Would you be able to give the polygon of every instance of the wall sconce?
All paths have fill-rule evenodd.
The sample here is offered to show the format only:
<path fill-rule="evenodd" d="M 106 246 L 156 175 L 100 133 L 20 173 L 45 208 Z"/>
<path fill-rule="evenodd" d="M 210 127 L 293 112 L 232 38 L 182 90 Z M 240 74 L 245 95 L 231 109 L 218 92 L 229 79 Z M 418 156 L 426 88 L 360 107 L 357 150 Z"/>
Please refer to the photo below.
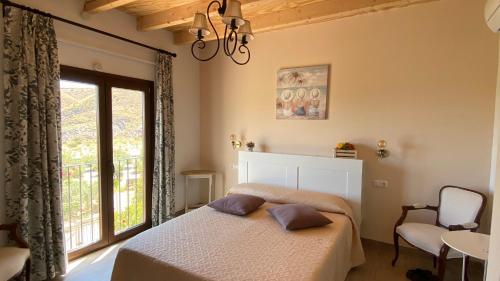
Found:
<path fill-rule="evenodd" d="M 378 149 L 377 152 L 377 156 L 381 159 L 385 158 L 389 156 L 389 152 L 390 151 L 386 150 L 387 142 L 384 140 L 379 140 L 377 144 Z"/>
<path fill-rule="evenodd" d="M 242 146 L 242 142 L 239 140 L 238 140 L 236 135 L 235 134 L 231 134 L 230 137 L 231 144 L 233 148 L 233 149 L 237 149 L 241 147 Z"/>

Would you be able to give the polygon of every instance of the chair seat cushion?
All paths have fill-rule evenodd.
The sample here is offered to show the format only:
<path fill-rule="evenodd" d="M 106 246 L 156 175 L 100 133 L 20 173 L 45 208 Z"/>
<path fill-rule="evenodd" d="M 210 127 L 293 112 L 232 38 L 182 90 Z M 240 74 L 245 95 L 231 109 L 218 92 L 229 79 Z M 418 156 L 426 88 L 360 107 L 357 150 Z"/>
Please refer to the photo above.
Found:
<path fill-rule="evenodd" d="M 14 276 L 18 273 L 22 271 L 25 264 L 30 255 L 30 250 L 25 248 L 11 247 L 0 247 L 0 280 L 8 280 Z"/>
<path fill-rule="evenodd" d="M 396 231 L 401 237 L 414 246 L 420 249 L 430 253 L 436 256 L 439 256 L 441 248 L 444 244 L 441 239 L 441 235 L 445 232 L 449 231 L 448 229 L 440 227 L 434 225 L 419 223 L 405 223 L 397 227 Z M 448 259 L 455 258 L 459 258 L 463 255 L 457 251 L 453 249 L 450 249 L 447 257 Z"/>

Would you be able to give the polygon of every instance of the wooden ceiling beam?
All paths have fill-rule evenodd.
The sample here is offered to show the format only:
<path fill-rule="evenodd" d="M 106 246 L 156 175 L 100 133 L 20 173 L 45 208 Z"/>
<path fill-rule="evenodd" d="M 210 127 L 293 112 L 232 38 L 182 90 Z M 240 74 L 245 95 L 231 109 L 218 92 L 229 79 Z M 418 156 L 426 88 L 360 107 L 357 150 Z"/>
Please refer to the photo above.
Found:
<path fill-rule="evenodd" d="M 253 32 L 257 33 L 301 25 L 321 22 L 373 12 L 394 8 L 407 6 L 423 2 L 438 1 L 436 0 L 351 0 L 347 1 L 343 0 L 323 0 L 325 1 L 316 2 L 295 8 L 255 16 L 247 18 L 251 21 Z M 174 40 L 175 44 L 182 44 L 194 42 L 195 37 L 186 30 L 174 31 Z M 225 25 L 218 23 L 216 27 L 220 37 L 223 37 Z M 210 35 L 205 38 L 205 42 L 217 39 L 213 31 Z"/>
<path fill-rule="evenodd" d="M 94 13 L 107 11 L 115 8 L 137 1 L 135 0 L 93 0 L 85 3 L 84 7 L 84 11 L 87 12 Z"/>
<path fill-rule="evenodd" d="M 194 14 L 197 12 L 205 13 L 209 4 L 210 4 L 211 0 L 204 0 L 193 3 L 183 5 L 149 15 L 141 16 L 137 19 L 138 30 L 142 31 L 157 30 L 155 29 L 167 28 L 175 26 L 189 24 L 193 19 Z M 240 0 L 243 9 L 245 5 L 247 5 L 258 1 L 260 0 Z M 214 16 L 218 14 L 215 8 L 210 14 L 210 16 Z"/>

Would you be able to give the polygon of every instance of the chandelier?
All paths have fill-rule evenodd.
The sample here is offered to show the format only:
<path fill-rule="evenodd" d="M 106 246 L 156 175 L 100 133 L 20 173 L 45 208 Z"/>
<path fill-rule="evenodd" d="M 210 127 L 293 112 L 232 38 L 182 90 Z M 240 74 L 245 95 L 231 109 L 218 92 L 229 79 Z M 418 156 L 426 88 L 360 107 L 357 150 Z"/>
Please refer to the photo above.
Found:
<path fill-rule="evenodd" d="M 254 38 L 249 21 L 244 19 L 242 15 L 240 1 L 234 0 L 222 0 L 222 3 L 215 0 L 208 5 L 206 15 L 202 13 L 195 13 L 194 20 L 189 32 L 196 36 L 196 39 L 191 46 L 191 50 L 193 57 L 200 61 L 206 61 L 210 60 L 216 56 L 220 48 L 220 37 L 210 17 L 210 9 L 216 5 L 218 14 L 222 17 L 222 21 L 225 25 L 224 35 L 222 44 L 225 55 L 231 58 L 237 65 L 244 65 L 248 63 L 250 59 L 250 51 L 247 46 L 248 42 Z M 207 46 L 204 38 L 210 34 L 210 30 L 208 29 L 207 18 L 215 34 L 217 41 L 217 47 L 215 52 L 210 56 L 206 58 L 199 57 L 195 52 L 195 48 L 203 49 Z M 235 58 L 236 51 L 238 51 L 238 57 L 244 58 L 242 61 Z"/>

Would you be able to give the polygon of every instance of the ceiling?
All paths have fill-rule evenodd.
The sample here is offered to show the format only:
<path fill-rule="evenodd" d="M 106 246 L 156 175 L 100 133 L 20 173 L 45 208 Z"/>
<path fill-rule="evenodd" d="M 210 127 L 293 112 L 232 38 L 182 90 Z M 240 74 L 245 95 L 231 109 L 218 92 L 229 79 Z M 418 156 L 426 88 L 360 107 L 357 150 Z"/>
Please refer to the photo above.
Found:
<path fill-rule="evenodd" d="M 366 13 L 407 6 L 436 0 L 240 0 L 244 17 L 251 21 L 253 32 L 257 33 L 289 27 L 332 20 Z M 211 0 L 87 0 L 84 10 L 91 13 L 99 13 L 108 11 L 112 9 L 118 9 L 137 17 L 137 30 L 145 31 L 166 28 L 174 33 L 174 40 L 176 44 L 190 43 L 195 39 L 193 35 L 187 32 L 195 12 L 206 12 L 207 7 Z M 219 34 L 224 33 L 224 27 L 214 8 L 211 12 L 213 22 Z M 215 39 L 213 32 L 206 39 L 207 41 Z"/>

